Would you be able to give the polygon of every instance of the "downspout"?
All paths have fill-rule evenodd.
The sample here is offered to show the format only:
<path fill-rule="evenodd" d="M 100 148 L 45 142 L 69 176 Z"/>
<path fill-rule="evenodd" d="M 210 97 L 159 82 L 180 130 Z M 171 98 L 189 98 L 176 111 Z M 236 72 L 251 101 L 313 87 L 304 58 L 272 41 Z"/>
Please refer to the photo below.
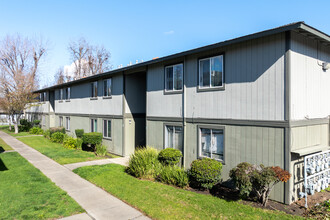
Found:
<path fill-rule="evenodd" d="M 183 132 L 183 165 L 185 168 L 186 158 L 186 142 L 187 144 L 186 137 L 186 96 L 186 85 L 185 81 L 186 67 L 186 56 L 184 56 L 183 76 L 181 77 L 183 77 L 182 81 L 183 81 L 182 101 L 182 114 Z"/>

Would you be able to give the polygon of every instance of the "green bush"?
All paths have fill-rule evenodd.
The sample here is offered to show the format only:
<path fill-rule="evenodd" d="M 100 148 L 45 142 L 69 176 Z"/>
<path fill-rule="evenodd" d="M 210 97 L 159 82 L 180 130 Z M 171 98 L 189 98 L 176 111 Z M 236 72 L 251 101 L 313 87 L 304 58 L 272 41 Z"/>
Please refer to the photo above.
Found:
<path fill-rule="evenodd" d="M 52 134 L 51 135 L 50 139 L 52 142 L 59 143 L 63 143 L 65 136 L 66 135 L 60 132 L 56 132 Z"/>
<path fill-rule="evenodd" d="M 81 150 L 82 148 L 83 140 L 81 138 L 77 138 L 77 149 Z"/>
<path fill-rule="evenodd" d="M 183 188 L 186 188 L 188 185 L 188 176 L 185 170 L 177 166 L 162 166 L 161 170 L 160 170 L 159 174 L 156 179 L 161 182 L 164 183 L 176 186 Z"/>
<path fill-rule="evenodd" d="M 240 196 L 241 197 L 245 198 L 249 196 L 252 190 L 252 183 L 250 178 L 251 174 L 256 168 L 255 166 L 246 162 L 241 162 L 243 163 L 238 164 L 235 168 L 231 169 L 229 174 L 230 178 L 234 181 L 235 185 L 239 190 Z"/>
<path fill-rule="evenodd" d="M 33 126 L 39 126 L 41 121 L 39 120 L 33 120 L 32 124 L 33 122 Z"/>
<path fill-rule="evenodd" d="M 72 137 L 68 137 L 64 139 L 63 144 L 64 147 L 70 149 L 76 149 L 77 147 L 77 139 L 76 139 Z"/>
<path fill-rule="evenodd" d="M 39 127 L 32 127 L 29 131 L 30 134 L 42 135 L 43 134 L 43 130 Z"/>
<path fill-rule="evenodd" d="M 26 119 L 20 119 L 20 123 L 19 130 L 21 132 L 29 132 L 29 131 L 32 127 L 32 123 L 30 122 Z"/>
<path fill-rule="evenodd" d="M 199 188 L 203 188 L 210 189 L 217 183 L 221 180 L 222 163 L 212 159 L 208 158 L 204 158 L 202 159 L 198 159 L 193 161 L 191 165 L 191 167 L 188 173 L 189 175 L 190 180 L 192 184 Z"/>
<path fill-rule="evenodd" d="M 104 145 L 98 144 L 97 146 L 96 144 L 95 154 L 98 156 L 105 156 L 107 152 L 107 147 Z"/>
<path fill-rule="evenodd" d="M 138 178 L 153 179 L 158 175 L 161 168 L 161 164 L 158 159 L 158 152 L 156 149 L 149 147 L 145 147 L 147 148 L 141 148 L 136 150 L 134 154 L 130 156 L 129 164 L 127 168 L 126 167 L 126 172 Z"/>
<path fill-rule="evenodd" d="M 76 129 L 75 132 L 77 138 L 82 138 L 84 134 L 84 129 Z"/>
<path fill-rule="evenodd" d="M 49 129 L 50 131 L 51 136 L 53 133 L 59 132 L 65 134 L 65 128 L 63 127 L 52 127 Z"/>
<path fill-rule="evenodd" d="M 49 128 L 48 130 L 46 130 L 44 131 L 43 136 L 48 139 L 50 139 L 51 135 Z"/>
<path fill-rule="evenodd" d="M 180 161 L 181 157 L 182 159 L 182 154 L 180 150 L 175 149 L 171 148 L 168 148 L 161 150 L 159 154 L 158 158 L 162 164 L 167 165 L 177 165 Z"/>
<path fill-rule="evenodd" d="M 84 144 L 90 145 L 90 148 L 91 146 L 94 150 L 96 149 L 96 145 L 97 145 L 101 144 L 103 136 L 102 137 L 102 133 L 98 132 L 89 132 L 91 133 L 87 133 L 83 134 L 83 138 L 82 139 Z"/>

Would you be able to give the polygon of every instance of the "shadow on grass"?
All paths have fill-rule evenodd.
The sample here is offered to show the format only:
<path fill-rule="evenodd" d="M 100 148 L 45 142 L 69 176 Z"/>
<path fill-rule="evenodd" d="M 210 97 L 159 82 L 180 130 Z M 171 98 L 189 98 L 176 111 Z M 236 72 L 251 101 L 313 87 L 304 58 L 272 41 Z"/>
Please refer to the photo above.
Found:
<path fill-rule="evenodd" d="M 5 151 L 3 147 L 0 146 L 0 153 L 3 153 Z"/>
<path fill-rule="evenodd" d="M 0 171 L 2 171 L 9 170 L 7 168 L 1 159 L 0 157 Z"/>

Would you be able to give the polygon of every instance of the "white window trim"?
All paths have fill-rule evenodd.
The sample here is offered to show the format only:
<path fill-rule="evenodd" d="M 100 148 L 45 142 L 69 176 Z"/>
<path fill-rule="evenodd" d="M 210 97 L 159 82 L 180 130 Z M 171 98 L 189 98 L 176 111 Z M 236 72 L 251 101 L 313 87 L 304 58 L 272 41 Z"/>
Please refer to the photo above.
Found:
<path fill-rule="evenodd" d="M 182 131 L 183 132 L 183 127 L 182 125 L 166 124 L 165 125 L 165 135 L 164 133 L 165 141 L 164 146 L 165 150 L 167 148 L 172 148 L 168 146 L 168 138 L 165 137 L 168 137 L 168 131 L 167 127 L 173 127 L 173 131 L 175 134 L 175 127 L 181 127 Z M 172 136 L 173 140 L 172 141 L 175 146 L 174 141 L 175 143 L 174 138 L 175 136 L 174 135 Z M 183 141 L 181 144 L 183 150 Z M 182 136 L 183 134 L 182 132 Z"/>
<path fill-rule="evenodd" d="M 225 163 L 225 127 L 221 126 L 220 127 L 216 126 L 198 126 L 198 157 L 201 158 L 209 158 L 222 162 L 224 165 Z M 211 157 L 203 156 L 202 154 L 201 133 L 201 129 L 210 129 L 211 131 L 211 136 L 212 134 L 212 130 L 222 130 L 223 134 L 223 159 L 213 158 L 212 157 L 212 150 L 211 153 L 210 151 Z"/>
<path fill-rule="evenodd" d="M 165 66 L 164 71 L 164 89 L 166 93 L 170 93 L 181 92 L 183 91 L 184 81 L 183 83 L 184 73 L 184 67 L 183 63 L 177 63 L 179 64 Z M 174 89 L 174 84 L 175 80 L 174 75 L 174 67 L 176 66 L 180 66 L 178 65 L 182 65 L 182 83 L 181 88 L 179 91 L 178 89 Z M 173 76 L 172 78 L 173 88 L 172 90 L 168 90 L 167 87 L 167 76 L 166 72 L 167 68 L 171 68 L 172 67 L 173 69 Z"/>
<path fill-rule="evenodd" d="M 199 59 L 198 64 L 198 86 L 199 90 L 217 89 L 223 89 L 224 87 L 224 62 L 223 55 L 218 55 L 214 56 L 205 58 Z M 221 57 L 222 65 L 222 85 L 220 86 L 212 86 L 212 73 L 211 68 L 212 70 L 211 59 L 216 57 Z M 201 86 L 201 84 L 200 80 L 201 74 L 200 70 L 201 62 L 205 60 L 210 60 L 210 72 L 209 77 L 210 83 L 209 87 L 205 87 Z"/>
<path fill-rule="evenodd" d="M 66 100 L 70 100 L 71 96 L 71 89 L 72 88 L 68 87 L 66 89 L 66 98 L 65 96 Z"/>
<path fill-rule="evenodd" d="M 103 125 L 102 123 L 103 130 L 102 128 L 103 132 L 103 138 L 108 139 L 112 139 L 112 120 L 108 119 L 103 119 Z M 109 135 L 107 130 L 107 133 L 108 136 L 104 136 L 105 126 L 104 128 L 104 124 L 105 120 L 107 124 L 107 128 L 108 130 L 108 121 L 110 121 L 111 126 L 110 135 Z"/>

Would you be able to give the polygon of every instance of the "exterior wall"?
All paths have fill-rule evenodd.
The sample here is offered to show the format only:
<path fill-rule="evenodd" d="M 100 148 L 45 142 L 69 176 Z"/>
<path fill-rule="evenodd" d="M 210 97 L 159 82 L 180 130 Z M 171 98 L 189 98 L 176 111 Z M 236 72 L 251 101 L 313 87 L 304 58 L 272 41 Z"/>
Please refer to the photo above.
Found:
<path fill-rule="evenodd" d="M 30 113 L 30 112 L 33 113 L 49 113 L 50 108 L 50 104 L 49 101 L 44 101 L 46 102 L 40 102 L 34 103 L 32 104 L 34 105 L 29 108 L 25 110 L 25 112 Z"/>
<path fill-rule="evenodd" d="M 98 80 L 98 95 L 97 99 L 91 99 L 91 82 L 86 83 L 77 85 L 71 86 L 71 96 L 70 100 L 60 100 L 60 91 L 58 88 L 55 92 L 55 105 L 56 113 L 59 114 L 63 113 L 68 114 L 88 114 L 111 115 L 122 115 L 122 108 L 123 80 L 123 76 L 112 76 L 112 94 L 111 98 L 107 97 L 103 97 L 103 80 Z"/>
<path fill-rule="evenodd" d="M 112 131 L 112 138 L 110 139 L 103 138 L 103 144 L 107 146 L 109 152 L 119 155 L 123 155 L 122 144 L 122 125 L 123 121 L 122 119 L 118 119 L 99 117 L 93 117 L 73 116 L 69 116 L 70 118 L 70 130 L 66 132 L 71 136 L 75 137 L 75 130 L 78 129 L 84 129 L 85 132 L 90 132 L 90 120 L 91 118 L 96 119 L 98 120 L 97 127 L 97 131 L 102 133 L 103 131 L 103 119 L 111 119 Z M 59 126 L 59 117 L 62 116 L 64 125 L 65 127 L 66 119 L 67 115 L 56 115 L 56 120 L 55 122 L 56 126 Z"/>
<path fill-rule="evenodd" d="M 291 96 L 290 98 L 291 102 L 290 106 L 291 110 L 290 112 L 291 120 L 298 120 L 308 118 L 321 118 L 328 117 L 330 114 L 330 90 L 329 86 L 330 84 L 330 70 L 324 71 L 322 69 L 322 61 L 330 62 L 330 46 L 327 47 L 313 40 L 295 32 L 292 32 L 291 51 Z"/>
<path fill-rule="evenodd" d="M 263 164 L 266 166 L 277 166 L 284 167 L 284 128 L 263 127 L 249 126 L 220 125 L 225 127 L 224 147 L 224 159 L 222 175 L 224 181 L 228 180 L 229 176 L 229 171 L 241 162 L 247 162 L 255 164 Z M 184 152 L 184 165 L 187 169 L 193 160 L 198 159 L 198 137 L 199 133 L 198 129 L 198 125 L 202 125 L 205 126 L 205 124 L 193 123 L 186 123 L 186 142 Z M 170 123 L 172 122 L 156 121 L 147 121 L 147 145 L 154 147 L 160 150 L 163 149 L 164 133 L 164 123 Z M 284 184 L 280 184 L 275 187 L 271 195 L 271 198 L 284 203 Z M 209 126 L 214 126 L 219 124 L 209 124 Z"/>

